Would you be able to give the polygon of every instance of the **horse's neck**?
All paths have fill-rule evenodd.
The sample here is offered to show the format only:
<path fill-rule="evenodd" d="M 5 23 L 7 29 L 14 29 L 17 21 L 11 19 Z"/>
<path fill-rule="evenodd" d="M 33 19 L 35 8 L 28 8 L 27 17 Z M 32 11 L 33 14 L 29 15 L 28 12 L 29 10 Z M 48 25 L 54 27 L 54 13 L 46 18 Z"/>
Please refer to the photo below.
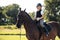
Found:
<path fill-rule="evenodd" d="M 24 24 L 24 27 L 27 33 L 31 32 L 32 33 L 37 31 L 38 33 L 38 29 L 37 26 L 34 21 L 27 18 L 28 22 L 27 20 Z"/>
<path fill-rule="evenodd" d="M 34 22 L 33 24 L 32 20 L 29 19 L 25 20 L 24 25 L 24 26 L 27 32 L 29 30 L 30 32 L 30 30 L 33 26 Z M 31 24 L 32 24 L 32 25 L 31 26 Z"/>
<path fill-rule="evenodd" d="M 36 31 L 34 32 L 38 31 L 37 25 L 35 23 L 28 14 L 25 14 L 24 19 L 24 25 L 26 32 L 27 32 Z"/>

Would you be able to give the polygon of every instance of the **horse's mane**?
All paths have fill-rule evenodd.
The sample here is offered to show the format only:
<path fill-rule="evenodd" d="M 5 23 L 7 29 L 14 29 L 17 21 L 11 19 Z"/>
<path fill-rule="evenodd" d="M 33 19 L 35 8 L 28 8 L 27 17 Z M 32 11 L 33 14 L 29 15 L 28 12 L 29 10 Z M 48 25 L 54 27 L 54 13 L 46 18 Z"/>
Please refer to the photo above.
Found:
<path fill-rule="evenodd" d="M 28 18 L 32 21 L 33 21 L 29 14 L 27 12 L 25 13 Z"/>
<path fill-rule="evenodd" d="M 25 14 L 30 21 L 31 22 L 35 24 L 37 23 L 30 17 L 30 16 L 26 11 Z"/>

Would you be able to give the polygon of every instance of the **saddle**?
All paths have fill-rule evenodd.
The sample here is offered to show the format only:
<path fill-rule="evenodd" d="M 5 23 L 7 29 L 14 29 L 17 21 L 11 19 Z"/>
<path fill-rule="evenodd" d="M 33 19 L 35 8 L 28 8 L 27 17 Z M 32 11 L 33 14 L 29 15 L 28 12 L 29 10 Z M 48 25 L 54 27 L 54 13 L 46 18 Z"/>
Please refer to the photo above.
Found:
<path fill-rule="evenodd" d="M 48 32 L 50 32 L 52 28 L 51 25 L 50 25 L 45 22 L 44 23 L 45 27 L 47 28 Z M 39 30 L 40 32 L 42 28 L 41 26 L 40 28 L 40 23 L 39 22 L 41 21 L 37 21 L 35 20 L 36 23 Z"/>
<path fill-rule="evenodd" d="M 45 22 L 44 23 L 45 27 L 49 30 L 47 31 L 50 32 L 52 28 L 51 25 L 50 25 Z"/>

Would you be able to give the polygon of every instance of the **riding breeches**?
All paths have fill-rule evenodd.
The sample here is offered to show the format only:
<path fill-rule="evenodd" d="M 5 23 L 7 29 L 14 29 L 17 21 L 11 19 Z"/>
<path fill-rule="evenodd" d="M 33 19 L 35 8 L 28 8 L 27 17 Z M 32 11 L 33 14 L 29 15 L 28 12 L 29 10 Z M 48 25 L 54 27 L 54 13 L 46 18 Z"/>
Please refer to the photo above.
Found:
<path fill-rule="evenodd" d="M 41 27 L 45 27 L 44 22 L 43 18 L 42 20 L 41 18 L 40 23 Z"/>

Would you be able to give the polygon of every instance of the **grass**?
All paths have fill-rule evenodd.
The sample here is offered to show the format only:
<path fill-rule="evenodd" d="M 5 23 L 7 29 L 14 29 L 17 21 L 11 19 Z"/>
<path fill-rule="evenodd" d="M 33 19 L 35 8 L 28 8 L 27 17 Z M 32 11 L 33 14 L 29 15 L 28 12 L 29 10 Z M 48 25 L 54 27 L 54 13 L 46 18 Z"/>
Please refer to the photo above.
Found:
<path fill-rule="evenodd" d="M 14 29 L 15 27 L 15 25 L 11 26 L 12 25 L 8 26 L 0 26 L 0 34 L 20 34 L 21 31 L 21 34 L 26 34 L 25 29 L 24 30 L 23 25 L 21 29 Z M 13 27 L 10 29 L 11 28 L 8 29 L 7 27 Z"/>
<path fill-rule="evenodd" d="M 14 29 L 16 28 L 15 25 L 3 25 L 5 26 L 0 26 L 0 34 L 20 34 L 21 31 L 21 35 L 22 34 L 26 34 L 25 29 L 24 30 L 23 25 L 21 29 Z M 20 39 L 20 36 L 18 35 L 0 35 L 0 40 L 27 40 L 26 36 L 24 35 L 25 36 L 22 35 Z M 7 27 L 11 27 L 11 29 L 9 28 Z"/>
<path fill-rule="evenodd" d="M 22 25 L 21 30 L 16 28 L 16 26 L 14 25 L 3 25 L 5 26 L 0 26 L 0 34 L 20 34 L 21 31 L 21 34 L 26 34 L 25 30 Z M 0 35 L 0 40 L 27 40 L 26 36 L 25 35 L 21 35 L 21 39 L 19 35 Z M 57 36 L 56 36 L 55 40 L 60 40 Z"/>
<path fill-rule="evenodd" d="M 26 34 L 25 31 L 25 29 L 23 27 L 20 31 L 20 29 L 12 29 L 14 30 L 8 29 L 0 29 L 0 34 L 20 34 L 21 31 L 21 34 Z"/>
<path fill-rule="evenodd" d="M 28 39 L 24 36 L 21 36 L 21 39 L 20 36 L 16 35 L 11 36 L 13 35 L 3 35 L 1 36 L 0 34 L 0 40 L 26 40 Z"/>

